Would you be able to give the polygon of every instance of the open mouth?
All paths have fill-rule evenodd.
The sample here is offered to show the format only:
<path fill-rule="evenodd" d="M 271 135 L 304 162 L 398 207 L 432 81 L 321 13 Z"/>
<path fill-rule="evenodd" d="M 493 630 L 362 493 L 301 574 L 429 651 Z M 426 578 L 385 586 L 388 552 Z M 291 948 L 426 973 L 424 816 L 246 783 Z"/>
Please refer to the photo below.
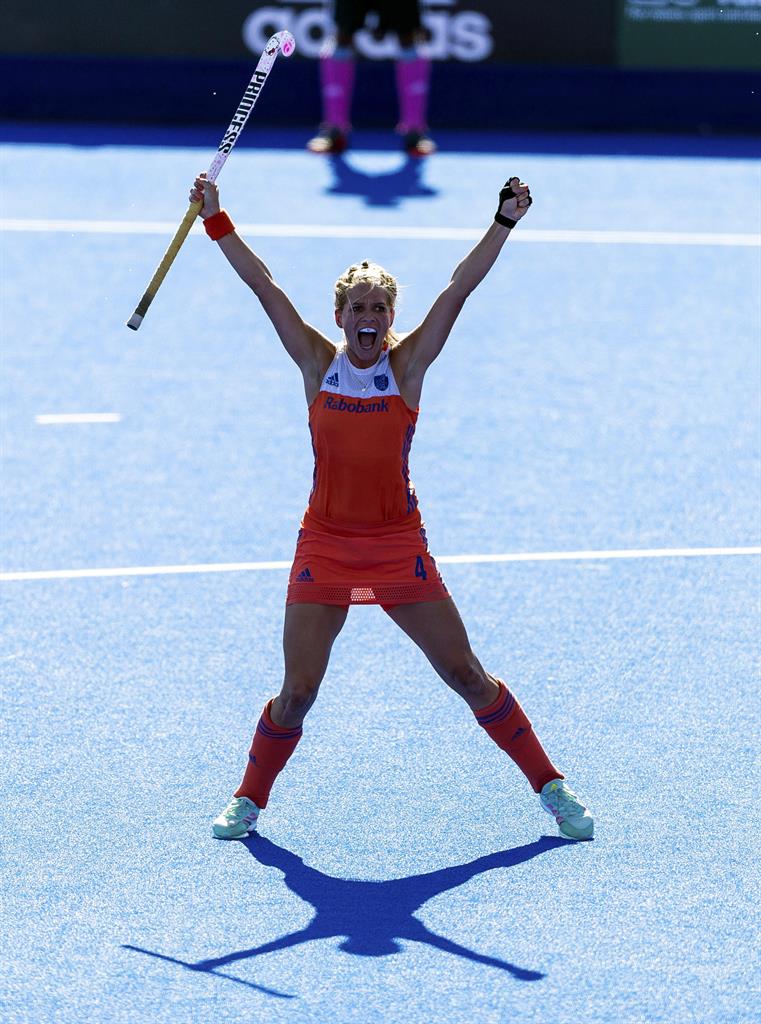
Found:
<path fill-rule="evenodd" d="M 376 342 L 377 332 L 374 328 L 361 328 L 358 333 L 359 344 L 362 349 L 371 350 Z"/>

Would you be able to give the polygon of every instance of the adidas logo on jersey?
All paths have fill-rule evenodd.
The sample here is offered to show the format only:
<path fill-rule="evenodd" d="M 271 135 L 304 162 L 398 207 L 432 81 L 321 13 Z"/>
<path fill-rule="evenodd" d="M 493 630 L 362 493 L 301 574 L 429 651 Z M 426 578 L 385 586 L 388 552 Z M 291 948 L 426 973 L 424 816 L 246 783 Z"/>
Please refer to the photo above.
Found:
<path fill-rule="evenodd" d="M 314 579 L 308 567 L 301 572 L 297 575 L 296 580 L 298 582 L 314 582 Z"/>
<path fill-rule="evenodd" d="M 324 382 L 327 386 L 334 387 L 339 387 L 339 376 L 337 372 L 335 372 L 326 378 Z"/>

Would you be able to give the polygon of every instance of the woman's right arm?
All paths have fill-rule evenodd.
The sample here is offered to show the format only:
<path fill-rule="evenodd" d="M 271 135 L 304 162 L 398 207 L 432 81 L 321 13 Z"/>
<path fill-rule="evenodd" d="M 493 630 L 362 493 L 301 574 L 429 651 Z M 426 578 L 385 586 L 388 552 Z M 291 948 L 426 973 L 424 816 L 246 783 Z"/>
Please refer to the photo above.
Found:
<path fill-rule="evenodd" d="M 254 253 L 234 230 L 218 239 L 217 244 L 238 275 L 254 292 L 272 323 L 285 349 L 301 370 L 309 393 L 313 377 L 320 381 L 335 352 L 335 348 L 329 340 L 316 329 L 304 321 L 286 294 L 274 280 L 266 264 Z M 199 214 L 204 220 L 220 212 L 218 187 L 201 175 L 196 179 L 190 194 L 191 202 L 204 201 Z"/>

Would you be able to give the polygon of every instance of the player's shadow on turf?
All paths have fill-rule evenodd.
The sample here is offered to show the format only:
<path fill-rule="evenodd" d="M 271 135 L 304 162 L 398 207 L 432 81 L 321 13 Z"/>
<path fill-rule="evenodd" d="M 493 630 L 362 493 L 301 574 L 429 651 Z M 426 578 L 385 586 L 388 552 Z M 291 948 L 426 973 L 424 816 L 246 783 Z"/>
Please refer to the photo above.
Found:
<path fill-rule="evenodd" d="M 426 902 L 465 883 L 476 876 L 493 869 L 514 867 L 550 850 L 575 845 L 571 841 L 549 836 L 523 846 L 486 855 L 468 863 L 404 878 L 382 881 L 344 879 L 329 875 L 306 865 L 301 858 L 261 836 L 255 834 L 243 841 L 258 863 L 283 871 L 287 888 L 314 907 L 315 913 L 308 926 L 260 945 L 195 962 L 182 961 L 133 946 L 126 947 L 178 964 L 195 971 L 214 973 L 231 964 L 310 942 L 341 937 L 340 950 L 357 956 L 378 957 L 403 952 L 400 941 L 417 942 L 470 961 L 499 969 L 522 981 L 536 981 L 545 977 L 541 972 L 525 969 L 502 959 L 477 952 L 428 929 L 416 913 Z M 226 975 L 223 976 L 272 995 L 288 998 L 285 994 Z"/>
<path fill-rule="evenodd" d="M 332 195 L 360 196 L 364 198 L 367 206 L 398 206 L 401 199 L 413 197 L 431 197 L 438 194 L 437 190 L 425 184 L 422 180 L 425 161 L 406 156 L 403 163 L 393 171 L 383 173 L 369 174 L 351 165 L 342 154 L 330 157 L 330 164 L 334 177 L 334 182 L 326 191 Z"/>

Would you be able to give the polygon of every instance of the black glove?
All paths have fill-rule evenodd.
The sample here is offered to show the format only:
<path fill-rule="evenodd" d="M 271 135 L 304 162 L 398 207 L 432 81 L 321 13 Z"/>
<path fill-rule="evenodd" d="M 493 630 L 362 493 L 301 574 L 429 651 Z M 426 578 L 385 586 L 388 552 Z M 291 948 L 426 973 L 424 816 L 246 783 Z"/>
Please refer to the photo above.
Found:
<path fill-rule="evenodd" d="M 514 180 L 519 181 L 520 179 L 515 176 L 508 179 L 508 180 L 500 191 L 498 209 L 494 218 L 496 222 L 504 226 L 512 229 L 516 226 L 517 221 L 501 214 L 500 211 L 502 204 L 508 199 L 517 197 L 517 193 L 512 188 L 510 183 Z M 527 207 L 531 205 L 533 201 L 529 193 L 527 197 L 528 201 Z"/>

